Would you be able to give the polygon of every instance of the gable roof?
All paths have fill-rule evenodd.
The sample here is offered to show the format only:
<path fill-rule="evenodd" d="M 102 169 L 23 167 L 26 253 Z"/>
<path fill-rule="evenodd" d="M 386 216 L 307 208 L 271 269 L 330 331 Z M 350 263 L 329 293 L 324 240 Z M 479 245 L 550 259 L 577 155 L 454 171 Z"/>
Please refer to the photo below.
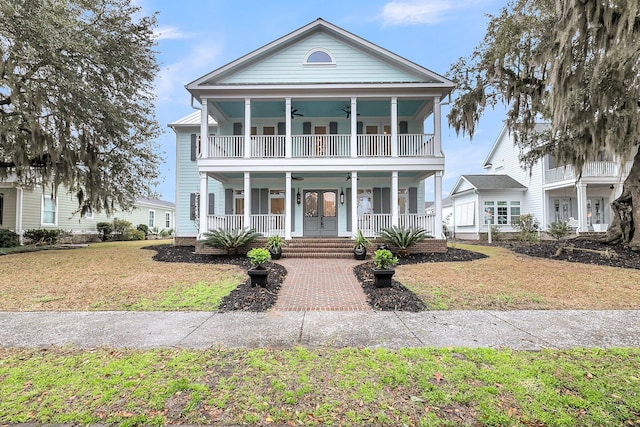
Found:
<path fill-rule="evenodd" d="M 173 122 L 166 125 L 173 128 L 178 127 L 189 127 L 200 126 L 201 120 L 201 111 L 194 111 L 194 112 Z M 209 126 L 213 126 L 218 125 L 216 121 L 213 117 L 209 116 L 208 121 Z"/>
<path fill-rule="evenodd" d="M 225 84 L 224 80 L 240 71 L 265 59 L 306 38 L 318 33 L 326 34 L 398 69 L 415 76 L 416 82 L 440 89 L 444 94 L 448 94 L 454 87 L 454 83 L 442 76 L 432 71 L 372 43 L 328 22 L 318 17 L 318 19 L 223 66 L 201 77 L 186 85 L 187 90 L 195 95 L 194 90 L 231 85 L 233 83 Z"/>
<path fill-rule="evenodd" d="M 528 188 L 508 175 L 498 175 L 482 174 L 480 175 L 461 175 L 451 191 L 450 196 L 453 196 L 457 193 L 461 193 L 465 191 L 474 190 L 480 191 L 487 190 L 517 190 L 524 191 Z M 464 188 L 466 183 L 466 188 Z"/>

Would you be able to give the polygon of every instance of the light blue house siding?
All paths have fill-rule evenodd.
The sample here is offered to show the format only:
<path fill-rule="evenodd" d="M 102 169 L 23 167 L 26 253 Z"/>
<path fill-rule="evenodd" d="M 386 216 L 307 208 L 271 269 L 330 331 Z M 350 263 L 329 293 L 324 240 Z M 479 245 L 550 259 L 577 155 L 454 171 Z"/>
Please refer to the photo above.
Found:
<path fill-rule="evenodd" d="M 418 82 L 419 78 L 383 62 L 377 58 L 353 47 L 342 41 L 323 33 L 319 33 L 310 36 L 296 44 L 285 49 L 223 80 L 223 84 L 252 83 L 300 83 L 323 82 Z M 336 66 L 321 66 L 305 64 L 301 60 L 308 52 L 320 47 L 327 50 L 335 59 Z"/>

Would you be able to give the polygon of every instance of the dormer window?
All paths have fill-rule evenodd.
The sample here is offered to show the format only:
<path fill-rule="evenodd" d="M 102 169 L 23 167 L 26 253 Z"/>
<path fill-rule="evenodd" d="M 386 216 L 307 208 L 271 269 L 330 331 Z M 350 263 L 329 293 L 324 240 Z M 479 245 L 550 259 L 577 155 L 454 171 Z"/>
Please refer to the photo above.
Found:
<path fill-rule="evenodd" d="M 306 65 L 335 65 L 335 60 L 332 54 L 328 50 L 321 48 L 315 48 L 308 52 L 305 58 L 304 63 Z"/>

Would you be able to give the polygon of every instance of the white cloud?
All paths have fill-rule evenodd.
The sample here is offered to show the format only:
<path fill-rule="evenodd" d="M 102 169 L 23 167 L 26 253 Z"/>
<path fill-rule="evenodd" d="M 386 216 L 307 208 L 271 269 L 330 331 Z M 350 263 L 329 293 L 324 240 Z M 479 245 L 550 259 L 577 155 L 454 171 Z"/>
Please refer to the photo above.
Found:
<path fill-rule="evenodd" d="M 179 28 L 170 26 L 168 27 L 163 27 L 155 29 L 154 33 L 156 40 L 172 40 L 193 38 L 195 34 L 182 32 Z"/>
<path fill-rule="evenodd" d="M 460 7 L 466 2 L 456 2 L 454 6 L 450 0 L 410 0 L 406 1 L 398 0 L 394 0 L 384 5 L 381 16 L 385 25 L 402 25 L 425 24 L 434 24 L 440 22 L 443 18 L 444 14 L 455 7 Z"/>

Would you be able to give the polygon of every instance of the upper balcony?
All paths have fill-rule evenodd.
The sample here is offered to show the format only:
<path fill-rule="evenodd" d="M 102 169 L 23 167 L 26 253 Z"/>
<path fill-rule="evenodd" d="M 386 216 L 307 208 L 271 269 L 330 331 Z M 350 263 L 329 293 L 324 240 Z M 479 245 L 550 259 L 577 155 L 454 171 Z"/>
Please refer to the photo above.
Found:
<path fill-rule="evenodd" d="M 397 135 L 397 146 L 394 146 L 391 135 L 387 134 L 375 135 L 369 134 L 356 136 L 356 140 L 353 145 L 352 136 L 348 134 L 338 134 L 334 135 L 292 135 L 289 148 L 286 136 L 259 135 L 250 137 L 249 144 L 245 144 L 245 136 L 209 136 L 208 141 L 207 159 L 232 158 L 247 158 L 262 159 L 285 158 L 338 158 L 361 157 L 367 158 L 378 157 L 440 157 L 442 153 L 436 152 L 434 134 L 403 134 Z"/>
<path fill-rule="evenodd" d="M 609 180 L 616 179 L 620 176 L 620 163 L 613 161 L 589 161 L 584 165 L 580 179 L 596 179 L 600 178 Z M 567 181 L 575 182 L 578 177 L 574 167 L 570 165 L 567 165 L 545 170 L 545 184 L 552 184 Z M 622 178 L 627 176 L 631 168 L 632 162 L 627 162 L 624 166 L 622 173 Z"/>

